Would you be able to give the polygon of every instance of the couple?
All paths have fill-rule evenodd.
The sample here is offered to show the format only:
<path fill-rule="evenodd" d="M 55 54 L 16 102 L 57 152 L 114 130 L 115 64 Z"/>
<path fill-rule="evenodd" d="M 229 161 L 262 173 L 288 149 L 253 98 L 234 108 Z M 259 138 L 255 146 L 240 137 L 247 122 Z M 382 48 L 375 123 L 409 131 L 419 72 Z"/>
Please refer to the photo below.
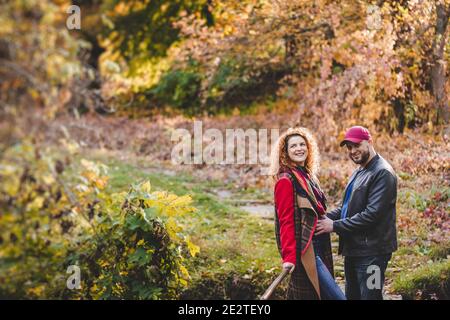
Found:
<path fill-rule="evenodd" d="M 397 250 L 396 225 L 397 178 L 390 164 L 375 152 L 371 136 L 366 128 L 357 125 L 347 130 L 344 140 L 339 144 L 346 147 L 348 155 L 353 162 L 360 166 L 353 173 L 346 187 L 342 203 L 337 209 L 327 212 L 326 198 L 320 186 L 316 176 L 319 165 L 319 151 L 313 135 L 306 128 L 290 128 L 279 139 L 272 153 L 271 172 L 275 180 L 275 226 L 277 243 L 283 262 L 283 269 L 288 269 L 291 275 L 287 295 L 287 299 L 360 300 L 381 300 L 385 271 L 393 251 Z M 334 280 L 330 235 L 332 231 L 339 235 L 339 254 L 344 255 L 345 287 L 345 296 Z"/>

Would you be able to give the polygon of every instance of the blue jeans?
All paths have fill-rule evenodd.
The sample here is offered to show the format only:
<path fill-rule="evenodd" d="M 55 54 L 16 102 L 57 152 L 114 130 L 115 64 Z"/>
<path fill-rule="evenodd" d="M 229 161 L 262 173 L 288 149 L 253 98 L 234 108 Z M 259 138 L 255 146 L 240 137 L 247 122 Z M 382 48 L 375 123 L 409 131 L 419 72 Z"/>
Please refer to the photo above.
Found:
<path fill-rule="evenodd" d="M 318 273 L 319 283 L 321 295 L 322 300 L 347 300 L 344 294 L 340 288 L 335 281 L 328 269 L 322 261 L 320 257 L 316 255 L 316 264 Z"/>
<path fill-rule="evenodd" d="M 391 254 L 386 254 L 384 255 L 380 255 L 361 257 L 345 257 L 344 266 L 346 286 L 346 295 L 349 300 L 383 300 L 382 291 L 385 278 L 385 273 L 388 263 L 391 258 Z"/>
<path fill-rule="evenodd" d="M 323 243 L 319 236 L 314 238 L 313 242 L 316 259 L 316 265 L 318 276 L 320 291 L 322 300 L 347 300 L 344 294 L 325 265 L 320 257 L 322 251 L 321 248 Z"/>

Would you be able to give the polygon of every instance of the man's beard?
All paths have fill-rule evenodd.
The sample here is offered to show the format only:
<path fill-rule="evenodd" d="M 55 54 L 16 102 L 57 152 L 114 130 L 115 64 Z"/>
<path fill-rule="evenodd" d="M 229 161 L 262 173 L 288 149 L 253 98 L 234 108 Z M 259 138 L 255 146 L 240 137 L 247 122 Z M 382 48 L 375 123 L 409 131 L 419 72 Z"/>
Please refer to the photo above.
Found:
<path fill-rule="evenodd" d="M 352 156 L 351 159 L 354 163 L 359 165 L 364 164 L 366 163 L 370 156 L 370 153 L 368 149 L 367 151 L 361 152 L 361 156 L 360 160 L 354 160 Z"/>

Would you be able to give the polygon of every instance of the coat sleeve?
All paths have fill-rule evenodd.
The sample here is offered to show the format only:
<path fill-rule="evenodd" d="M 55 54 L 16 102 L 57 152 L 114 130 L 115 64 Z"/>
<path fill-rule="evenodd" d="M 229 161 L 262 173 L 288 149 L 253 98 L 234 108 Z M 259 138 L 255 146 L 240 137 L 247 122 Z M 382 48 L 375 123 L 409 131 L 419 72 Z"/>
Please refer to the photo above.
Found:
<path fill-rule="evenodd" d="M 340 206 L 331 211 L 332 212 L 327 213 L 327 217 L 334 221 L 340 219 L 342 208 L 342 206 Z"/>
<path fill-rule="evenodd" d="M 275 203 L 277 210 L 278 217 L 280 225 L 280 231 L 281 253 L 283 262 L 290 262 L 296 265 L 296 245 L 295 234 L 294 211 L 294 192 L 292 183 L 287 177 L 283 177 L 275 184 Z"/>

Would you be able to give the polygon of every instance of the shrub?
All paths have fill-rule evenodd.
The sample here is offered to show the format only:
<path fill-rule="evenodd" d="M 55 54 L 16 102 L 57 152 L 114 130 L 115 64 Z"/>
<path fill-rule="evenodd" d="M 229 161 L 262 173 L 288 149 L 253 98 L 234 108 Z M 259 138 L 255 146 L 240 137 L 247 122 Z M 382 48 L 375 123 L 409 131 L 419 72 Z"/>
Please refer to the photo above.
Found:
<path fill-rule="evenodd" d="M 108 181 L 107 166 L 81 159 L 81 167 L 73 168 L 73 176 L 78 177 L 79 183 L 72 188 L 65 180 L 68 176 L 63 174 L 65 167 L 62 161 L 52 159 L 48 154 L 29 144 L 25 143 L 5 152 L 0 168 L 0 175 L 3 182 L 0 188 L 0 269 L 0 297 L 5 298 L 33 298 L 118 299 L 176 299 L 182 287 L 186 287 L 190 278 L 185 263 L 189 256 L 195 256 L 199 250 L 183 233 L 183 229 L 176 223 L 176 218 L 194 211 L 189 195 L 180 197 L 166 192 L 151 192 L 150 182 L 145 182 L 131 186 L 128 192 L 109 194 L 105 189 Z M 66 281 L 69 276 L 66 272 L 71 264 L 80 267 L 81 289 L 73 290 L 67 288 Z"/>
<path fill-rule="evenodd" d="M 88 273 L 87 279 L 83 282 L 81 292 L 74 291 L 74 296 L 83 298 L 108 299 L 114 298 L 127 299 L 171 299 L 177 297 L 181 288 L 188 286 L 189 274 L 183 262 L 189 254 L 195 255 L 198 250 L 186 237 L 180 234 L 181 228 L 176 223 L 174 217 L 194 211 L 189 205 L 191 201 L 190 197 L 180 197 L 163 192 L 149 192 L 149 183 L 132 186 L 128 193 L 124 194 L 113 195 L 116 199 L 103 216 L 94 241 L 87 239 L 80 246 L 66 261 L 71 264 L 77 264 Z"/>
<path fill-rule="evenodd" d="M 208 109 L 215 112 L 220 111 L 231 112 L 237 105 L 239 109 L 246 110 L 256 101 L 267 101 L 276 97 L 276 93 L 280 86 L 279 81 L 291 70 L 286 66 L 267 66 L 264 68 L 256 68 L 253 64 L 253 60 L 247 61 L 243 60 L 239 61 L 235 59 L 225 59 L 218 67 L 207 86 L 208 88 L 206 99 Z"/>
<path fill-rule="evenodd" d="M 154 96 L 159 103 L 166 104 L 176 108 L 180 109 L 189 114 L 197 112 L 197 109 L 200 105 L 199 94 L 201 83 L 201 76 L 195 68 L 195 64 L 191 64 L 187 69 L 173 69 L 164 74 L 158 84 L 148 91 L 150 95 Z"/>
<path fill-rule="evenodd" d="M 190 61 L 187 66 L 181 69 L 175 67 L 164 74 L 156 85 L 148 91 L 149 96 L 155 98 L 158 103 L 167 105 L 180 110 L 189 115 L 200 114 L 204 112 L 213 113 L 230 112 L 237 106 L 242 109 L 249 108 L 254 101 L 265 101 L 269 98 L 274 98 L 279 87 L 278 81 L 289 72 L 287 67 L 271 67 L 254 71 L 251 62 L 241 62 L 229 59 L 220 64 L 210 77 L 202 76 L 202 67 L 198 62 Z"/>

